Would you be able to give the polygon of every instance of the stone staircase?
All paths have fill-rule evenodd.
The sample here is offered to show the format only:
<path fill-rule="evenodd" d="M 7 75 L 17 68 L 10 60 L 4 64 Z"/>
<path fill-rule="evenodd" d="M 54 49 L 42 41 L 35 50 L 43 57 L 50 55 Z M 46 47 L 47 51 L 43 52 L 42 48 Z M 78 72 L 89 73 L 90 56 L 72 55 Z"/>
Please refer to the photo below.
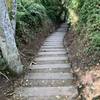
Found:
<path fill-rule="evenodd" d="M 74 98 L 77 94 L 77 89 L 73 86 L 72 81 L 73 83 L 73 76 L 71 72 L 70 71 L 70 65 L 68 62 L 67 54 L 65 49 L 64 48 L 63 43 L 63 39 L 66 32 L 66 24 L 62 24 L 60 28 L 55 31 L 57 32 L 52 33 L 44 42 L 44 43 L 41 47 L 40 51 L 39 51 L 37 56 L 35 60 L 36 62 L 36 64 L 29 67 L 29 71 L 28 72 L 25 76 L 24 81 L 25 79 L 23 86 L 16 88 L 15 93 L 15 98 L 16 96 L 18 100 L 75 100 Z"/>

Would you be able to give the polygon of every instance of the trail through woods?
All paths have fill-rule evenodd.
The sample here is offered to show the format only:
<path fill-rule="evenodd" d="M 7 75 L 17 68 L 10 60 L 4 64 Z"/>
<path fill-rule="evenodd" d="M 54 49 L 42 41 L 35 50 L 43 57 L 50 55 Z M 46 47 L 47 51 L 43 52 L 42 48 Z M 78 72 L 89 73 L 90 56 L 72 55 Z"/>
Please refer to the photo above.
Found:
<path fill-rule="evenodd" d="M 18 88 L 15 89 L 15 95 L 13 96 L 13 100 L 15 100 L 19 98 L 19 100 L 59 100 L 74 100 L 74 98 L 77 94 L 77 90 L 76 89 L 72 83 L 73 83 L 73 76 L 70 70 L 71 68 L 69 63 L 68 62 L 67 53 L 65 49 L 64 50 L 63 42 L 64 36 L 66 32 L 66 24 L 62 24 L 60 28 L 55 31 L 57 32 L 52 33 L 44 42 L 44 43 L 41 47 L 35 59 L 36 62 L 37 63 L 30 66 L 29 65 L 29 70 L 27 74 L 25 75 L 23 85 Z"/>

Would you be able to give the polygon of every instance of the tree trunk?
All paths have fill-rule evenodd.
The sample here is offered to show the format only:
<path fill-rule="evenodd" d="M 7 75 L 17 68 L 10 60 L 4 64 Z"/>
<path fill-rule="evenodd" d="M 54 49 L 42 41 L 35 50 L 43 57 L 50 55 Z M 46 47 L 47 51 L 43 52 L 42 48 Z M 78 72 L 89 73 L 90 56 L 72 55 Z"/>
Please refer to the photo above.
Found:
<path fill-rule="evenodd" d="M 0 48 L 2 51 L 3 57 L 6 58 L 7 56 L 7 50 L 5 40 L 4 38 L 0 36 Z"/>
<path fill-rule="evenodd" d="M 22 73 L 23 69 L 23 65 L 22 65 L 20 60 L 20 56 L 18 52 L 18 48 L 17 50 L 15 39 L 14 36 L 13 31 L 9 17 L 7 8 L 6 4 L 6 0 L 0 0 L 0 20 L 1 26 L 3 30 L 4 36 L 5 37 L 6 47 L 7 51 L 3 52 L 2 52 L 5 58 L 8 63 L 9 67 L 13 72 L 18 73 L 16 74 Z M 5 56 L 6 53 L 6 58 Z"/>
<path fill-rule="evenodd" d="M 14 37 L 15 36 L 16 24 L 16 19 L 17 7 L 17 3 L 16 2 L 18 1 L 14 0 L 12 2 L 12 17 L 13 17 L 11 21 L 13 30 Z"/>

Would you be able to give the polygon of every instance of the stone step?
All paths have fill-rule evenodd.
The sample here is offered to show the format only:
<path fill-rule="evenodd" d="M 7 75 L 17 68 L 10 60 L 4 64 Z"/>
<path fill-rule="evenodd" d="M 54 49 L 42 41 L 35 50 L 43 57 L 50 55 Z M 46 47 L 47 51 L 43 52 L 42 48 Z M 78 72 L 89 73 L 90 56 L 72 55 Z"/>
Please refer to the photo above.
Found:
<path fill-rule="evenodd" d="M 73 96 L 71 97 L 63 95 L 65 96 L 58 95 L 60 96 L 34 96 L 26 97 L 20 96 L 22 97 L 18 96 L 15 96 L 11 99 L 9 100 L 77 100 L 74 98 L 78 96 L 76 95 L 75 94 L 73 98 Z"/>
<path fill-rule="evenodd" d="M 57 37 L 59 36 L 53 36 L 46 39 L 47 40 L 55 40 L 62 41 L 63 39 L 63 37 L 61 36 Z"/>
<path fill-rule="evenodd" d="M 63 56 L 50 56 L 46 57 L 48 56 L 43 56 L 35 58 L 35 61 L 43 61 L 56 60 L 68 60 L 68 59 L 65 55 Z"/>
<path fill-rule="evenodd" d="M 44 44 L 48 43 L 46 44 L 54 44 L 52 43 L 57 44 L 64 44 L 61 42 L 55 42 L 46 40 L 45 39 Z"/>
<path fill-rule="evenodd" d="M 58 32 L 58 30 L 55 34 L 51 35 L 51 37 L 54 37 L 57 38 L 55 37 L 59 38 L 63 38 L 65 33 L 63 32 Z"/>
<path fill-rule="evenodd" d="M 55 34 L 53 34 L 47 38 L 53 37 L 52 38 L 54 37 L 57 38 L 64 38 L 61 36 L 64 36 L 64 32 L 62 35 L 62 32 L 55 32 Z"/>
<path fill-rule="evenodd" d="M 60 27 L 62 28 L 57 29 L 57 32 L 62 33 L 63 33 L 68 29 L 64 27 Z"/>
<path fill-rule="evenodd" d="M 66 68 L 70 68 L 70 64 L 45 64 L 41 65 L 35 64 L 37 65 L 33 65 L 28 68 L 33 69 L 44 69 L 53 68 L 51 69 L 59 68 L 57 69 Z"/>
<path fill-rule="evenodd" d="M 55 36 L 60 37 L 58 35 L 64 36 L 63 35 L 65 34 L 62 32 L 56 32 L 55 30 L 54 34 L 50 35 L 51 38 L 51 36 Z"/>
<path fill-rule="evenodd" d="M 62 33 L 66 31 L 68 29 L 62 28 L 60 28 L 56 31 L 58 32 L 62 32 Z"/>
<path fill-rule="evenodd" d="M 56 48 L 54 47 L 59 48 L 63 48 L 63 46 L 61 44 L 60 46 L 58 45 L 52 46 L 49 45 L 45 46 L 41 46 L 41 48 Z"/>
<path fill-rule="evenodd" d="M 65 51 L 61 51 L 55 52 L 56 51 L 52 51 L 50 52 L 39 52 L 38 55 L 52 55 L 50 54 L 54 55 L 63 54 L 63 55 L 67 53 Z"/>
<path fill-rule="evenodd" d="M 40 49 L 39 52 L 66 52 L 65 49 L 60 48 L 62 49 L 56 49 L 50 48 L 52 49 L 45 48 L 47 49 L 43 48 L 45 49 Z"/>
<path fill-rule="evenodd" d="M 56 54 L 58 55 L 54 54 L 56 55 L 50 54 L 52 55 L 36 55 L 36 57 L 60 57 L 58 56 L 63 57 L 66 55 L 64 54 Z"/>
<path fill-rule="evenodd" d="M 57 37 L 62 36 L 60 37 L 64 36 L 64 33 L 62 32 L 53 32 L 55 33 L 50 36 L 51 37 L 56 36 Z M 48 38 L 49 38 L 49 37 L 48 36 Z"/>
<path fill-rule="evenodd" d="M 60 42 L 56 43 L 58 42 L 44 42 L 43 46 L 44 45 L 62 45 L 64 44 Z"/>
<path fill-rule="evenodd" d="M 36 61 L 36 64 L 39 65 L 52 64 L 68 64 L 68 60 L 50 60 L 48 61 Z"/>
<path fill-rule="evenodd" d="M 54 47 L 58 46 L 62 46 L 62 44 L 52 44 L 48 43 L 50 44 L 45 43 L 45 44 L 42 45 L 45 46 L 54 46 Z"/>
<path fill-rule="evenodd" d="M 59 40 L 63 39 L 63 38 L 60 33 L 58 37 L 58 34 L 55 35 L 53 35 L 47 38 L 46 40 L 51 39 L 58 39 L 56 40 L 60 39 Z"/>
<path fill-rule="evenodd" d="M 22 86 L 25 87 L 53 87 L 64 86 L 68 86 L 72 85 L 73 81 L 72 79 L 64 80 L 34 80 L 28 79 L 30 80 L 24 80 Z"/>
<path fill-rule="evenodd" d="M 37 79 L 40 80 L 38 79 L 48 80 L 46 79 L 51 80 L 59 80 L 57 79 L 62 80 L 73 79 L 73 75 L 70 73 L 28 73 L 28 75 L 25 75 L 25 79 Z"/>
<path fill-rule="evenodd" d="M 61 38 L 54 39 L 57 37 L 53 38 L 50 38 L 45 41 L 49 41 L 56 42 L 61 42 L 62 43 L 63 42 L 63 38 L 59 39 Z"/>
<path fill-rule="evenodd" d="M 38 52 L 62 52 L 67 53 L 65 50 L 61 49 L 42 49 Z"/>
<path fill-rule="evenodd" d="M 39 52 L 64 52 L 66 53 L 66 50 L 62 48 L 41 48 Z M 42 50 L 43 51 L 41 51 L 41 50 Z"/>
<path fill-rule="evenodd" d="M 48 96 L 50 97 L 46 96 L 48 97 L 30 97 L 26 99 L 23 100 L 70 100 L 72 100 L 68 98 L 70 97 L 66 96 Z"/>
<path fill-rule="evenodd" d="M 50 37 L 46 40 L 51 40 L 49 41 L 53 40 L 52 41 L 56 39 L 56 41 L 59 40 L 57 41 L 62 41 L 64 39 L 61 37 L 54 36 L 56 37 Z"/>
<path fill-rule="evenodd" d="M 66 32 L 68 30 L 64 29 L 66 30 L 62 29 L 58 29 L 60 30 L 57 30 L 57 32 Z"/>
<path fill-rule="evenodd" d="M 59 41 L 61 40 L 58 41 L 54 40 L 50 41 L 52 40 L 47 40 L 49 41 L 45 41 L 44 44 L 48 44 L 49 45 L 54 44 L 59 45 L 57 44 L 62 44 L 63 46 L 63 40 Z"/>
<path fill-rule="evenodd" d="M 63 47 L 46 47 L 42 48 L 42 47 L 39 49 L 63 49 Z"/>
<path fill-rule="evenodd" d="M 63 32 L 54 32 L 55 34 L 59 34 L 63 35 L 65 33 Z M 58 29 L 60 29 L 59 27 Z M 54 34 L 53 33 L 53 35 L 54 35 Z"/>
<path fill-rule="evenodd" d="M 61 37 L 64 36 L 64 33 L 63 32 L 54 32 L 55 34 L 53 34 L 50 37 L 53 37 L 55 36 L 58 37 L 61 36 Z M 48 38 L 49 38 L 49 37 Z"/>
<path fill-rule="evenodd" d="M 77 95 L 77 93 L 76 89 L 72 86 L 67 86 L 69 87 L 21 87 L 16 89 L 15 93 L 17 93 L 17 95 L 26 97 L 30 97 L 33 96 L 31 97 L 38 96 L 36 97 L 43 96 L 66 96 Z"/>
<path fill-rule="evenodd" d="M 70 68 L 46 68 L 38 69 L 34 69 L 30 68 L 28 71 L 28 72 L 35 73 L 47 73 L 47 72 L 51 73 L 64 72 L 62 73 L 70 72 Z"/>
<path fill-rule="evenodd" d="M 48 61 L 36 61 L 36 64 L 39 65 L 52 64 L 68 64 L 68 60 L 50 60 Z"/>
<path fill-rule="evenodd" d="M 61 36 L 61 37 L 65 35 L 64 34 L 63 32 L 54 32 L 55 33 L 51 35 L 47 38 L 51 37 L 56 36 L 58 37 Z"/>
<path fill-rule="evenodd" d="M 64 34 L 65 33 L 59 32 L 55 32 L 55 34 L 50 35 L 52 36 L 47 37 L 47 39 L 51 37 L 53 38 L 53 37 L 57 38 L 55 37 L 59 38 L 63 38 Z"/>
<path fill-rule="evenodd" d="M 55 43 L 51 42 L 53 43 L 47 42 L 46 42 L 42 45 L 45 46 L 49 46 L 47 45 L 52 46 L 59 46 L 60 44 L 60 46 L 64 44 L 62 43 Z"/>
<path fill-rule="evenodd" d="M 56 40 L 47 40 L 44 42 L 55 42 L 53 43 L 58 42 L 63 42 L 63 40 L 58 40 L 54 39 Z"/>

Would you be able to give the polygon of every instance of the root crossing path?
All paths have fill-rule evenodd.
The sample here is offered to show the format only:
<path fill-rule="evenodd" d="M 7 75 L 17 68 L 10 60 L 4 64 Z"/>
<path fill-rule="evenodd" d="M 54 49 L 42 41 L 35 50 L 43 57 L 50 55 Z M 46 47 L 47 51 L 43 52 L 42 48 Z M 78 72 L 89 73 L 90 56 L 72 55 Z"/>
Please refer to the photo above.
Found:
<path fill-rule="evenodd" d="M 66 32 L 66 24 L 62 24 L 60 28 L 55 31 L 57 32 L 52 33 L 44 42 L 44 43 L 41 47 L 35 60 L 36 62 L 36 64 L 29 67 L 29 71 L 28 72 L 26 76 L 25 74 L 25 80 L 24 85 L 18 88 L 16 88 L 15 93 L 18 98 L 20 98 L 17 100 L 76 100 L 72 97 L 74 97 L 77 95 L 77 91 L 73 85 L 72 83 L 73 79 L 73 76 L 71 72 L 70 71 L 70 65 L 67 60 L 68 60 L 66 50 L 64 49 L 63 42 L 64 36 Z"/>

